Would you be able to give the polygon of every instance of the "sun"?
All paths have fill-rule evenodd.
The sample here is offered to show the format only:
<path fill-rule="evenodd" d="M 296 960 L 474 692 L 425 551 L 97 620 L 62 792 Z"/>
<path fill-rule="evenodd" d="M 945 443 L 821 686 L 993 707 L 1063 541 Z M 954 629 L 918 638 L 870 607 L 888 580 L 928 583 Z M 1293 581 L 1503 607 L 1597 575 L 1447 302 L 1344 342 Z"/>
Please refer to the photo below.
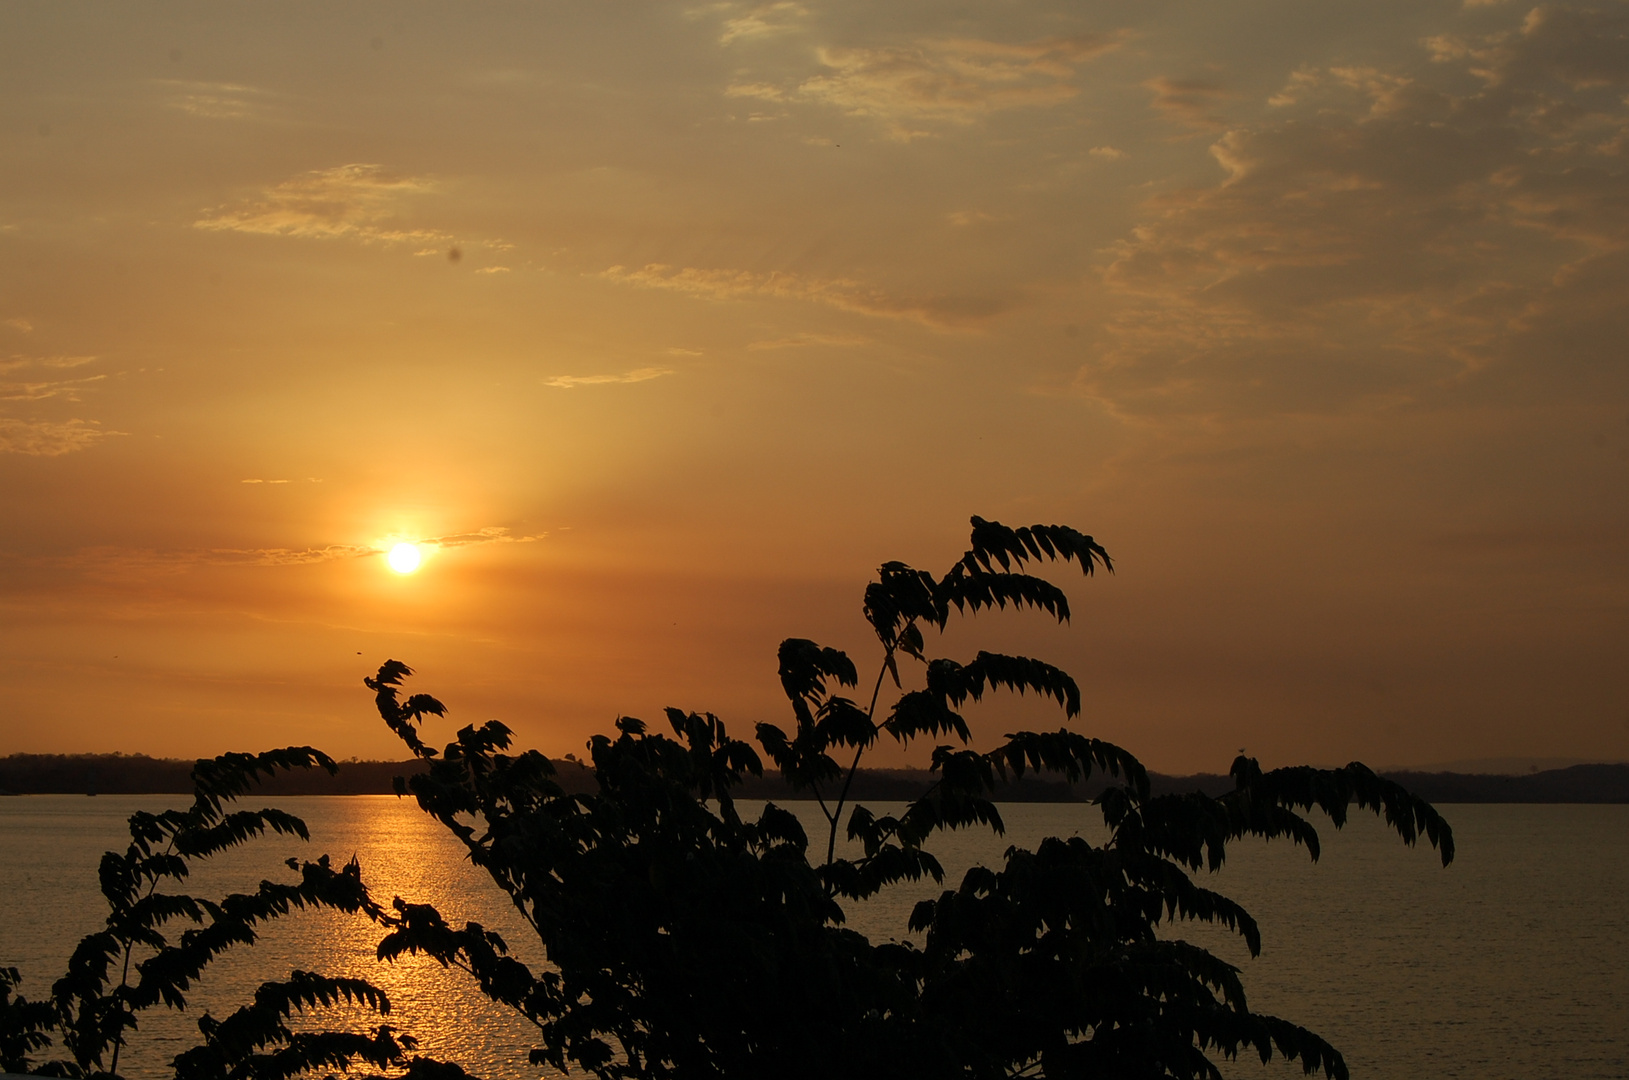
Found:
<path fill-rule="evenodd" d="M 422 560 L 422 555 L 418 546 L 411 543 L 403 542 L 397 544 L 391 548 L 387 555 L 387 560 L 392 570 L 402 574 L 410 574 L 419 568 Z"/>

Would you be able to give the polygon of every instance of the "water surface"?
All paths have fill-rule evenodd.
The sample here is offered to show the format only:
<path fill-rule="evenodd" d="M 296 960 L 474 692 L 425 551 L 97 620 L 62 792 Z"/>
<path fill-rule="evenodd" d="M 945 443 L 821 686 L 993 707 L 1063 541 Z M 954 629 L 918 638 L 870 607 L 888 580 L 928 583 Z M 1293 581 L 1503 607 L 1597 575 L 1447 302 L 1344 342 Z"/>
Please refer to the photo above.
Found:
<path fill-rule="evenodd" d="M 1263 955 L 1252 961 L 1239 941 L 1209 927 L 1181 924 L 1170 932 L 1211 948 L 1243 968 L 1252 1006 L 1309 1026 L 1342 1048 L 1355 1077 L 1382 1080 L 1464 1077 L 1479 1080 L 1623 1080 L 1629 1065 L 1629 806 L 1498 805 L 1444 807 L 1456 831 L 1459 859 L 1445 871 L 1430 850 L 1410 850 L 1366 814 L 1339 833 L 1324 827 L 1324 854 L 1317 865 L 1287 842 L 1238 844 L 1221 872 L 1203 881 L 1245 903 L 1263 927 Z M 530 1026 L 483 999 L 462 976 L 420 959 L 383 966 L 372 958 L 379 931 L 358 917 L 300 913 L 274 924 L 259 945 L 217 961 L 188 1015 L 151 1011 L 120 1071 L 137 1080 L 164 1076 L 167 1059 L 195 1042 L 195 1017 L 206 1006 L 218 1016 L 243 1001 L 261 979 L 300 968 L 368 978 L 384 988 L 397 1005 L 390 1022 L 422 1039 L 425 1052 L 459 1061 L 479 1075 L 505 1080 L 539 1075 L 526 1061 Z M 308 820 L 312 842 L 277 837 L 227 855 L 193 876 L 189 890 L 204 895 L 252 888 L 263 877 L 287 878 L 284 857 L 357 856 L 377 898 L 433 902 L 451 920 L 475 919 L 502 932 L 521 958 L 535 964 L 541 956 L 508 904 L 462 856 L 461 848 L 408 800 L 361 796 L 278 798 L 274 803 Z M 95 876 L 101 852 L 124 847 L 127 814 L 178 804 L 169 796 L 29 796 L 0 799 L 0 857 L 11 870 L 0 898 L 0 964 L 22 968 L 29 996 L 43 995 L 81 935 L 97 927 L 105 913 Z M 1007 836 L 965 831 L 938 838 L 934 848 L 955 881 L 969 864 L 995 862 L 1010 843 L 1032 848 L 1043 835 L 1104 835 L 1092 808 L 1068 803 L 1003 806 Z M 910 907 L 939 887 L 909 884 L 851 912 L 850 924 L 876 938 L 903 938 Z M 1300 1077 L 1299 1066 L 1249 1060 L 1228 1066 L 1229 1077 Z M 794 803 L 813 836 L 820 819 L 813 804 Z"/>

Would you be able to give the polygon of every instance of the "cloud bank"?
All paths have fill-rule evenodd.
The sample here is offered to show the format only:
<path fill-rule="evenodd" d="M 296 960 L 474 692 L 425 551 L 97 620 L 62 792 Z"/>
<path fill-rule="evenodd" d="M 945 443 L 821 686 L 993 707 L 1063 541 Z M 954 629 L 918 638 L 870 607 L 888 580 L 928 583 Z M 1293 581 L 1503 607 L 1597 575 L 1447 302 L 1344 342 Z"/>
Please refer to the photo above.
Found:
<path fill-rule="evenodd" d="M 1112 249 L 1101 280 L 1118 305 L 1077 385 L 1121 414 L 1344 411 L 1419 403 L 1476 386 L 1530 384 L 1539 395 L 1592 394 L 1619 382 L 1612 364 L 1629 332 L 1620 284 L 1629 272 L 1629 103 L 1629 15 L 1542 7 L 1529 12 L 1518 29 L 1476 38 L 1434 37 L 1413 65 L 1303 67 L 1271 98 L 1262 121 L 1226 130 L 1209 148 L 1224 176 L 1218 183 L 1161 193 L 1144 203 L 1142 223 Z"/>

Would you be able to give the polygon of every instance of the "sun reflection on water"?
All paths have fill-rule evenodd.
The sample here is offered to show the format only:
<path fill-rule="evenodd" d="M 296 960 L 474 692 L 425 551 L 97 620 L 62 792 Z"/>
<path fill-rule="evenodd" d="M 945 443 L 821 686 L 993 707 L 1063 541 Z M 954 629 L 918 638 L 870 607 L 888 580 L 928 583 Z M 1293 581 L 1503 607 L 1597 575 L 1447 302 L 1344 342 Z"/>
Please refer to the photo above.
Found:
<path fill-rule="evenodd" d="M 376 960 L 375 948 L 384 931 L 363 917 L 328 911 L 296 911 L 265 926 L 255 946 L 230 950 L 209 967 L 183 1013 L 156 1008 L 142 1015 L 139 1030 L 120 1060 L 120 1073 L 131 1080 L 154 1080 L 171 1075 L 169 1059 L 198 1042 L 197 1019 L 207 1011 L 218 1019 L 249 1002 L 261 980 L 286 978 L 294 969 L 368 980 L 385 991 L 394 1008 L 385 1019 L 357 1007 L 324 1009 L 292 1019 L 295 1030 L 358 1029 L 383 1022 L 420 1040 L 417 1053 L 460 1063 L 476 1076 L 502 1080 L 557 1074 L 526 1062 L 537 1032 L 527 1022 L 484 997 L 468 976 L 423 957 L 403 957 L 391 964 Z M 197 865 L 185 890 L 214 900 L 229 892 L 254 890 L 262 878 L 290 880 L 283 858 L 314 859 L 325 852 L 340 864 L 355 856 L 375 900 L 388 907 L 394 897 L 434 905 L 454 926 L 473 920 L 501 934 L 515 956 L 538 970 L 542 947 L 487 879 L 467 861 L 458 842 L 409 800 L 386 796 L 280 798 L 275 802 L 308 821 L 310 843 L 283 836 L 264 839 Z M 114 797 L 56 803 L 69 812 L 63 822 L 40 822 L 52 851 L 51 866 L 34 857 L 31 874 L 14 883 L 7 903 L 24 902 L 24 919 L 6 918 L 4 962 L 24 968 L 28 997 L 43 997 L 80 937 L 97 927 L 106 911 L 95 881 L 100 851 L 123 844 L 124 818 L 136 807 L 155 810 L 180 800 L 177 796 Z M 7 821 L 6 844 L 24 836 L 28 823 Z M 16 953 L 11 930 L 25 926 L 27 953 Z M 32 798 L 18 810 L 49 805 Z"/>
<path fill-rule="evenodd" d="M 404 956 L 391 963 L 379 963 L 374 952 L 382 931 L 364 918 L 325 912 L 288 928 L 290 961 L 319 964 L 326 974 L 367 979 L 386 992 L 394 1008 L 385 1022 L 419 1039 L 418 1053 L 460 1063 L 477 1076 L 508 1077 L 548 1074 L 526 1062 L 526 1053 L 535 1043 L 535 1030 L 512 1012 L 487 1000 L 464 972 L 446 969 L 427 957 Z M 386 906 L 397 896 L 409 903 L 432 903 L 453 926 L 472 920 L 500 933 L 516 957 L 539 970 L 542 948 L 481 872 L 470 864 L 456 841 L 410 801 L 382 796 L 333 799 L 320 820 L 312 820 L 312 846 L 342 860 L 355 853 L 374 898 Z M 380 1022 L 363 1009 L 352 1009 L 305 1018 L 305 1027 L 334 1026 L 341 1016 L 356 1026 Z M 334 847 L 341 837 L 351 850 Z"/>

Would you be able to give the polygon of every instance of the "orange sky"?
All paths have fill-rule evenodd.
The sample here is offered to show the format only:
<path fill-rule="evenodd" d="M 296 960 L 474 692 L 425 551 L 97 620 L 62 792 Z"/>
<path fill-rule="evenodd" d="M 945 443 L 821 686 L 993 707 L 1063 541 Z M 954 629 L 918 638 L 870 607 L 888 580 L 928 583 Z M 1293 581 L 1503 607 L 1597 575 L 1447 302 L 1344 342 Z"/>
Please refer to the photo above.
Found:
<path fill-rule="evenodd" d="M 527 744 L 560 755 L 625 713 L 655 719 L 665 704 L 718 712 L 739 731 L 782 714 L 774 646 L 793 634 L 847 647 L 868 667 L 859 594 L 885 558 L 942 571 L 966 546 L 968 517 L 1074 524 L 1108 546 L 1119 572 L 1084 582 L 1071 574 L 1072 626 L 998 614 L 955 630 L 946 649 L 1023 648 L 1072 670 L 1086 692 L 1082 729 L 1122 742 L 1160 770 L 1224 769 L 1241 745 L 1268 762 L 1412 764 L 1492 756 L 1629 757 L 1629 303 L 1629 19 L 1622 4 L 1598 10 L 1483 2 L 797 3 L 98 5 L 40 0 L 0 7 L 0 752 L 116 750 L 186 756 L 309 741 L 339 756 L 396 756 L 359 680 L 387 656 L 410 662 L 461 723 L 503 717 Z M 1052 716 L 1002 701 L 972 711 L 985 738 Z M 397 539 L 430 541 L 422 570 L 395 576 L 379 552 Z"/>

